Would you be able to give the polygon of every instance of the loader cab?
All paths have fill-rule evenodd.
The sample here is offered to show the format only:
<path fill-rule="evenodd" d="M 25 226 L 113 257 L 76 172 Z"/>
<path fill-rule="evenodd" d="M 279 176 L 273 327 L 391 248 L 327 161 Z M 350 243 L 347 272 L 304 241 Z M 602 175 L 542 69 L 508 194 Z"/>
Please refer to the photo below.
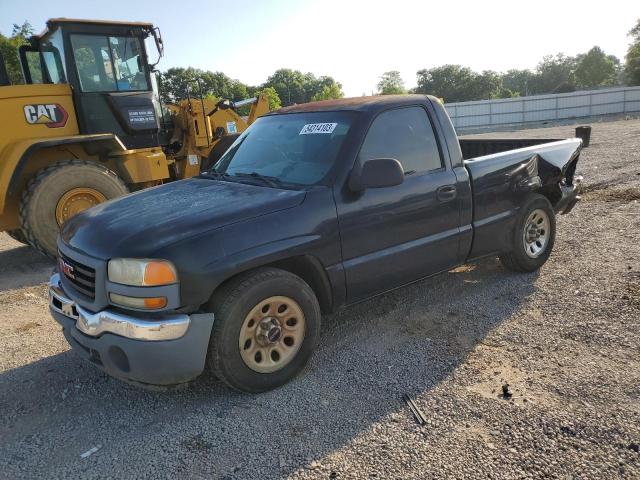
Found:
<path fill-rule="evenodd" d="M 129 150 L 158 146 L 159 116 L 160 111 L 157 93 L 153 88 L 152 69 L 145 46 L 145 39 L 154 39 L 159 59 L 162 54 L 162 41 L 158 30 L 148 23 L 128 22 L 111 22 L 92 20 L 75 20 L 62 18 L 49 20 L 46 29 L 42 34 L 32 37 L 30 44 L 19 48 L 21 65 L 26 83 L 68 83 L 72 89 L 80 134 L 115 133 Z"/>

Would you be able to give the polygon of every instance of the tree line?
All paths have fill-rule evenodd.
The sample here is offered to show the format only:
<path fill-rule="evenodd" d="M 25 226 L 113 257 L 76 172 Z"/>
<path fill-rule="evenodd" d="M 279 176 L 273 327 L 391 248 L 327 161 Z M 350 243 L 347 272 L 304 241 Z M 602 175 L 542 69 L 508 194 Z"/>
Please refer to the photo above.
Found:
<path fill-rule="evenodd" d="M 303 73 L 299 71 L 286 68 L 276 70 L 263 84 L 256 86 L 247 85 L 220 72 L 205 71 L 191 67 L 187 68 L 176 67 L 160 73 L 160 87 L 161 97 L 164 102 L 170 103 L 180 99 L 186 98 L 188 88 L 197 95 L 202 92 L 203 96 L 229 99 L 235 101 L 255 96 L 261 93 L 266 95 L 269 100 L 270 108 L 275 109 L 282 106 L 343 97 L 342 85 L 330 76 L 323 76 L 317 77 L 311 73 Z"/>
<path fill-rule="evenodd" d="M 555 93 L 617 85 L 640 85 L 640 18 L 629 34 L 631 41 L 623 64 L 616 56 L 606 54 L 600 47 L 595 46 L 587 52 L 574 56 L 567 56 L 561 53 L 543 57 L 534 70 L 524 69 L 512 69 L 502 73 L 489 70 L 477 72 L 465 66 L 449 64 L 417 71 L 417 87 L 407 90 L 399 71 L 390 71 L 383 73 L 378 82 L 378 94 L 399 94 L 410 93 L 431 94 L 450 102 L 454 102 Z M 343 97 L 342 85 L 331 76 L 318 76 L 287 68 L 278 69 L 260 85 L 250 86 L 219 71 L 215 72 L 193 68 L 174 67 L 160 73 L 159 82 L 162 101 L 170 103 L 186 97 L 188 88 L 191 94 L 227 99 L 235 101 L 255 96 L 261 93 L 267 95 L 271 109 L 312 101 L 339 98 Z M 5 60 L 9 76 L 13 83 L 22 83 L 22 77 L 16 49 L 26 42 L 33 30 L 27 21 L 21 25 L 14 25 L 11 36 L 0 35 L 0 50 Z"/>

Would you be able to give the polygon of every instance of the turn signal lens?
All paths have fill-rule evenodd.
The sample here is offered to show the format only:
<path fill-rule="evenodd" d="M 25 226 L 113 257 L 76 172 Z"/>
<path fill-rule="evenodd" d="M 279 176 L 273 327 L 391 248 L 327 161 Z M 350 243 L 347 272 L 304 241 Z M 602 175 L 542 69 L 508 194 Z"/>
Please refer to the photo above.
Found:
<path fill-rule="evenodd" d="M 164 297 L 156 297 L 154 298 L 145 298 L 144 300 L 144 304 L 146 308 L 151 309 L 159 309 L 164 308 L 167 304 L 167 299 Z"/>
<path fill-rule="evenodd" d="M 130 297 L 114 293 L 110 293 L 110 299 L 113 304 L 125 307 L 130 307 L 138 309 L 146 309 L 151 310 L 160 309 L 166 307 L 167 303 L 166 297 L 156 297 L 146 298 Z"/>
<path fill-rule="evenodd" d="M 163 260 L 149 259 L 132 259 L 122 258 L 110 260 L 108 264 L 108 277 L 111 282 L 133 286 L 158 286 L 172 284 L 178 281 L 176 269 L 171 262 Z"/>
<path fill-rule="evenodd" d="M 148 263 L 145 268 L 143 283 L 146 286 L 154 286 L 171 284 L 177 282 L 177 275 L 174 267 L 169 262 L 161 261 L 153 261 Z"/>

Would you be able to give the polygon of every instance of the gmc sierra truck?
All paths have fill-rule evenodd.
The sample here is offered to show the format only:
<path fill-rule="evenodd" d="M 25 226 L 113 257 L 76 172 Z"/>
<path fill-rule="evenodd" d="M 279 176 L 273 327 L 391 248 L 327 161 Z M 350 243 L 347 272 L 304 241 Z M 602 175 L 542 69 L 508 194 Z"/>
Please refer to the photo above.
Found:
<path fill-rule="evenodd" d="M 579 199 L 576 167 L 582 146 L 580 139 L 548 140 L 459 140 L 443 105 L 433 96 L 409 95 L 344 99 L 291 106 L 261 117 L 239 137 L 213 167 L 197 177 L 145 190 L 92 208 L 65 222 L 58 240 L 58 266 L 50 281 L 50 309 L 73 349 L 109 375 L 145 386 L 172 386 L 193 380 L 207 368 L 233 389 L 259 393 L 282 385 L 301 372 L 318 343 L 321 315 L 483 257 L 498 256 L 506 269 L 525 273 L 539 269 L 551 255 L 556 233 L 556 214 L 568 213 Z"/>

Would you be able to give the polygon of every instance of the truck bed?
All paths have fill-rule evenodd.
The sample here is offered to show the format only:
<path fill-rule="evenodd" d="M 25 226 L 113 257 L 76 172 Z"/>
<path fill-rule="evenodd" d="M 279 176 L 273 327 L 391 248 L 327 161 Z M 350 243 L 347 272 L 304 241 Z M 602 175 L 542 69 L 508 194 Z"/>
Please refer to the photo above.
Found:
<path fill-rule="evenodd" d="M 548 198 L 557 213 L 568 213 L 576 202 L 577 185 L 574 184 L 574 177 L 582 143 L 580 139 L 573 138 L 560 140 L 542 139 L 461 139 L 460 143 L 463 153 L 464 163 L 471 180 L 473 200 L 473 216 L 474 236 L 471 257 L 478 257 L 496 250 L 496 246 L 508 246 L 515 219 L 523 198 L 531 192 L 541 193 Z"/>
<path fill-rule="evenodd" d="M 464 160 L 487 155 L 534 146 L 546 143 L 559 141 L 565 139 L 536 139 L 526 138 L 522 139 L 508 138 L 501 139 L 499 138 L 459 138 L 459 141 Z"/>

